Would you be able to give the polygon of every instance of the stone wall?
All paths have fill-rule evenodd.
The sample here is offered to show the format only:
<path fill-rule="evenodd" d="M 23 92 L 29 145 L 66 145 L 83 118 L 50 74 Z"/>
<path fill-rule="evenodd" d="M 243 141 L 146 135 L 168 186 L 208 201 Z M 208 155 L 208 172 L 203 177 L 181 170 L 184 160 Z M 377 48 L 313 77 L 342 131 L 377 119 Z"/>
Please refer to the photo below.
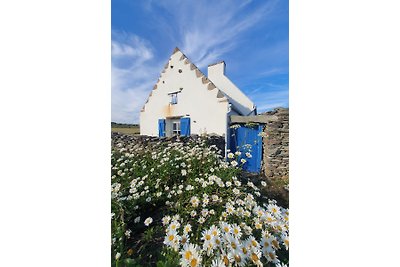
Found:
<path fill-rule="evenodd" d="M 263 169 L 266 176 L 270 179 L 277 179 L 288 180 L 289 176 L 289 108 L 278 108 L 272 111 L 264 113 L 268 118 L 268 121 L 265 125 L 264 131 L 266 135 L 263 141 Z"/>

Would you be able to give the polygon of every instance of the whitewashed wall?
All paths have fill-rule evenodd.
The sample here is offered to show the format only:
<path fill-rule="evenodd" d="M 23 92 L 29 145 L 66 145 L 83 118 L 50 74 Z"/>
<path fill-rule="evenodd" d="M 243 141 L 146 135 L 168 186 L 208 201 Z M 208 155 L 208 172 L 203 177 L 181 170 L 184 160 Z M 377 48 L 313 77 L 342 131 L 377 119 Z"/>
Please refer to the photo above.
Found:
<path fill-rule="evenodd" d="M 243 115 L 247 116 L 248 115 L 255 115 L 254 111 L 255 105 L 229 78 L 225 76 L 225 64 L 222 60 L 222 62 L 208 66 L 208 78 L 221 90 L 228 96 L 230 101 L 234 107 L 236 109 Z"/>
<path fill-rule="evenodd" d="M 209 134 L 213 133 L 221 135 L 226 135 L 227 125 L 227 114 L 229 111 L 229 104 L 227 99 L 220 93 L 218 94 L 219 89 L 215 88 L 211 90 L 208 89 L 208 83 L 204 84 L 201 77 L 197 77 L 196 72 L 196 68 L 191 71 L 191 63 L 184 64 L 186 59 L 182 59 L 182 53 L 178 51 L 171 56 L 168 66 L 162 74 L 156 86 L 144 107 L 140 115 L 140 135 L 158 136 L 158 120 L 167 118 L 173 116 L 183 116 L 190 115 L 191 134 L 201 134 L 205 132 Z M 174 105 L 170 105 L 171 96 L 167 94 L 178 90 L 184 88 L 178 95 L 178 103 Z M 183 73 L 178 73 L 180 68 Z"/>

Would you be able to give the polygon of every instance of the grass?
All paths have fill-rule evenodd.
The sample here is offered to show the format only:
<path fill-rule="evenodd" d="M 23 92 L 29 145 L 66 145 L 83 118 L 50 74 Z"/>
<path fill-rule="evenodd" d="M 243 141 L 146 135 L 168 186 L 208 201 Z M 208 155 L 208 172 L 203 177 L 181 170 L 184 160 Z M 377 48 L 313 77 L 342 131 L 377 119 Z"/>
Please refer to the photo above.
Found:
<path fill-rule="evenodd" d="M 140 134 L 140 130 L 139 126 L 134 126 L 136 127 L 128 127 L 130 128 L 122 127 L 111 127 L 111 131 L 130 135 L 138 135 Z"/>

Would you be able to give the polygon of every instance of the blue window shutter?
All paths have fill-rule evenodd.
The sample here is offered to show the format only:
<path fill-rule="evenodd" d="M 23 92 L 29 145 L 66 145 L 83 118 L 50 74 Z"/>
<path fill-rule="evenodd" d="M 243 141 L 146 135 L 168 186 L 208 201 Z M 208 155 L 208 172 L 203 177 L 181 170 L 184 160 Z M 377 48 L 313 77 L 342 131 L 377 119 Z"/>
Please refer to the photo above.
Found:
<path fill-rule="evenodd" d="M 159 137 L 165 137 L 165 119 L 159 119 L 158 121 Z"/>
<path fill-rule="evenodd" d="M 182 118 L 180 119 L 181 135 L 184 136 L 190 136 L 190 118 Z"/>

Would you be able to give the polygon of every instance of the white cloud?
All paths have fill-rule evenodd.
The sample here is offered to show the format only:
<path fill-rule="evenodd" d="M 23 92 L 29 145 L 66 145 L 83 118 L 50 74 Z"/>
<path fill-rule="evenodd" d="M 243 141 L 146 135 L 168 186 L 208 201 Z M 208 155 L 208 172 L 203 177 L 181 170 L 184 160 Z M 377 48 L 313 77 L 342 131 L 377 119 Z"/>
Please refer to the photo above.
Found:
<path fill-rule="evenodd" d="M 215 62 L 224 54 L 237 46 L 240 35 L 253 26 L 262 19 L 268 16 L 274 7 L 277 1 L 274 0 L 265 2 L 256 9 L 250 11 L 245 9 L 251 1 L 240 2 L 236 6 L 234 2 L 226 1 L 213 1 L 209 2 L 197 1 L 161 1 L 152 3 L 159 5 L 176 18 L 176 23 L 179 28 L 179 40 L 182 51 L 189 56 L 196 65 L 201 68 Z"/>
<path fill-rule="evenodd" d="M 160 66 L 153 59 L 153 50 L 150 44 L 145 40 L 135 35 L 130 34 L 113 32 L 112 49 L 112 121 L 126 123 L 137 123 L 139 120 L 139 113 L 151 89 L 153 84 L 156 80 Z"/>

